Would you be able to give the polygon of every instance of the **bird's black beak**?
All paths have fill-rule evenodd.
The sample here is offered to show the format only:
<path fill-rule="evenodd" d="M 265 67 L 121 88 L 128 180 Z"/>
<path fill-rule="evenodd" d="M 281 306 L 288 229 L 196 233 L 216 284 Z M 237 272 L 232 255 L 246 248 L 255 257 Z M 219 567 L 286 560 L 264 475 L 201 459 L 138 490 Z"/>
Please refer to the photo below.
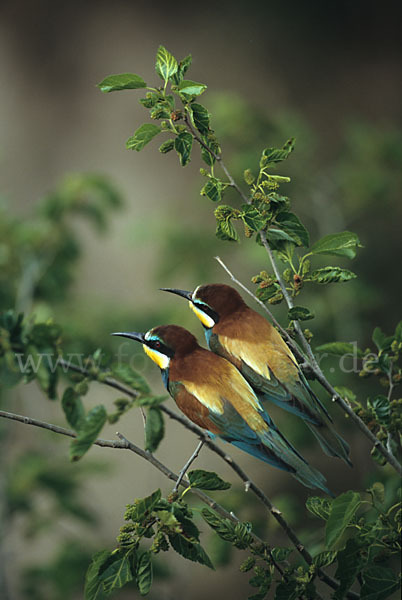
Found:
<path fill-rule="evenodd" d="M 161 291 L 164 291 L 172 293 L 180 296 L 185 298 L 186 299 L 191 301 L 192 299 L 192 292 L 178 289 L 168 288 L 160 288 Z"/>
<path fill-rule="evenodd" d="M 141 343 L 145 343 L 145 338 L 143 333 L 135 332 L 118 332 L 114 333 L 111 333 L 111 335 L 116 336 L 126 337 L 133 340 L 137 341 Z"/>

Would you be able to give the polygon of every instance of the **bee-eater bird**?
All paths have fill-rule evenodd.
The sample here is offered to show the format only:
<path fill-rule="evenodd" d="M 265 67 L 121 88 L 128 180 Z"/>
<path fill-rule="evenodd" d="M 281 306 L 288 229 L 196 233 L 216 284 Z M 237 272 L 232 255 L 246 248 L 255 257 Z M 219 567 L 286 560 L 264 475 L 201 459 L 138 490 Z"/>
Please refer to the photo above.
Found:
<path fill-rule="evenodd" d="M 122 332 L 111 334 L 128 338 L 142 343 L 145 353 L 160 367 L 163 381 L 165 386 L 181 411 L 194 423 L 209 432 L 212 437 L 217 436 L 273 466 L 290 473 L 307 487 L 320 489 L 332 495 L 325 485 L 325 479 L 323 475 L 308 464 L 278 430 L 250 386 L 237 369 L 228 361 L 199 346 L 195 337 L 184 328 L 174 325 L 167 325 L 153 328 L 145 334 L 134 332 Z"/>
<path fill-rule="evenodd" d="M 238 292 L 230 286 L 223 284 L 208 284 L 197 287 L 194 292 L 168 288 L 161 289 L 176 294 L 189 300 L 189 305 L 204 326 L 208 345 L 211 350 L 234 364 L 257 393 L 262 401 L 267 400 L 302 418 L 315 436 L 327 455 L 342 458 L 352 467 L 349 455 L 349 445 L 333 429 L 331 416 L 312 390 L 291 351 L 278 332 L 268 321 L 246 304 Z"/>

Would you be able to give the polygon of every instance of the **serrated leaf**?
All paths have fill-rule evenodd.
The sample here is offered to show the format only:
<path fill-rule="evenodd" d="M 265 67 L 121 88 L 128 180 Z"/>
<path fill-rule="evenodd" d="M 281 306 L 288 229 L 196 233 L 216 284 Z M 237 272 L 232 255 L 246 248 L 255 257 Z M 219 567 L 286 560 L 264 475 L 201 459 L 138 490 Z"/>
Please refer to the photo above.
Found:
<path fill-rule="evenodd" d="M 378 422 L 382 425 L 388 426 L 390 421 L 391 409 L 389 401 L 387 397 L 383 395 L 378 395 L 370 402 L 373 408 L 377 418 Z"/>
<path fill-rule="evenodd" d="M 313 558 L 313 562 L 316 567 L 318 568 L 322 568 L 328 566 L 334 562 L 338 553 L 335 551 L 323 551 L 318 554 Z"/>
<path fill-rule="evenodd" d="M 361 246 L 358 236 L 354 232 L 345 231 L 339 233 L 326 235 L 315 243 L 310 249 L 312 254 L 326 254 L 340 256 L 346 256 L 351 259 L 355 257 L 357 248 Z"/>
<path fill-rule="evenodd" d="M 267 231 L 266 235 L 267 239 L 270 244 L 274 249 L 278 248 L 276 242 L 292 242 L 290 243 L 295 244 L 294 240 L 289 234 L 284 231 L 274 228 L 270 227 Z"/>
<path fill-rule="evenodd" d="M 114 376 L 122 381 L 130 387 L 135 390 L 143 394 L 150 394 L 151 390 L 148 384 L 142 375 L 133 369 L 126 363 L 117 363 L 111 366 L 111 370 Z"/>
<path fill-rule="evenodd" d="M 162 143 L 160 147 L 159 148 L 159 152 L 162 152 L 160 153 L 165 154 L 169 152 L 174 149 L 175 140 L 173 139 L 169 139 Z"/>
<path fill-rule="evenodd" d="M 173 76 L 177 73 L 178 69 L 178 65 L 177 61 L 173 55 L 163 46 L 159 46 L 156 56 L 156 60 L 155 69 L 158 75 L 166 82 Z"/>
<path fill-rule="evenodd" d="M 146 82 L 138 75 L 130 73 L 125 73 L 121 74 L 112 75 L 107 77 L 101 82 L 97 86 L 102 92 L 106 93 L 110 92 L 123 90 L 128 89 L 136 89 L 148 87 L 147 86 Z"/>
<path fill-rule="evenodd" d="M 150 452 L 155 452 L 160 443 L 164 436 L 164 422 L 162 413 L 160 409 L 156 407 L 152 407 L 148 410 L 145 428 L 145 449 Z"/>
<path fill-rule="evenodd" d="M 288 318 L 291 320 L 301 320 L 303 321 L 312 319 L 315 317 L 314 313 L 307 308 L 306 307 L 298 306 L 294 306 L 293 308 L 289 309 L 288 314 Z"/>
<path fill-rule="evenodd" d="M 219 202 L 222 198 L 222 182 L 218 179 L 211 177 L 201 190 L 201 195 L 208 197 L 211 201 L 215 202 Z"/>
<path fill-rule="evenodd" d="M 314 270 L 309 277 L 313 282 L 320 284 L 326 284 L 334 282 L 344 282 L 348 281 L 357 277 L 356 274 L 349 270 L 336 267 L 327 266 L 327 267 L 322 268 Z"/>
<path fill-rule="evenodd" d="M 181 533 L 182 531 L 181 525 L 180 523 L 172 512 L 167 510 L 163 510 L 159 511 L 155 511 L 155 514 L 160 522 L 163 526 L 168 528 L 172 531 L 176 533 Z"/>
<path fill-rule="evenodd" d="M 109 559 L 111 555 L 109 551 L 105 550 L 104 551 L 100 551 L 93 555 L 91 562 L 86 573 L 85 581 L 84 596 L 85 600 L 103 600 L 108 596 L 104 591 L 101 579 L 99 577 L 99 572 L 101 568 Z"/>
<path fill-rule="evenodd" d="M 193 138 L 191 134 L 187 132 L 181 132 L 175 139 L 175 149 L 179 155 L 181 165 L 183 166 L 187 165 L 190 160 L 192 146 L 193 142 Z"/>
<path fill-rule="evenodd" d="M 345 530 L 350 524 L 355 514 L 361 503 L 360 494 L 352 491 L 348 491 L 333 500 L 329 518 L 327 522 L 325 535 L 326 545 L 327 549 L 332 549 L 340 539 Z"/>
<path fill-rule="evenodd" d="M 76 393 L 72 387 L 68 387 L 64 392 L 62 399 L 62 407 L 68 423 L 75 431 L 79 430 L 85 420 L 85 410 L 80 396 Z"/>
<path fill-rule="evenodd" d="M 205 565 L 214 570 L 214 567 L 209 557 L 206 553 L 199 542 L 194 543 L 188 540 L 180 534 L 170 534 L 168 537 L 173 549 L 179 554 L 189 560 Z"/>
<path fill-rule="evenodd" d="M 191 486 L 197 488 L 207 490 L 225 490 L 230 488 L 231 484 L 221 479 L 216 473 L 199 469 L 197 470 L 193 470 L 188 473 L 188 476 Z"/>
<path fill-rule="evenodd" d="M 338 552 L 337 557 L 338 564 L 336 573 L 336 577 L 340 583 L 340 587 L 336 591 L 334 597 L 337 600 L 343 600 L 343 599 L 355 580 L 357 575 L 367 560 L 362 556 L 361 545 L 356 539 L 352 538 L 346 542 L 345 549 Z"/>
<path fill-rule="evenodd" d="M 202 140 L 206 145 L 212 151 L 214 155 L 219 156 L 221 151 L 219 144 L 215 136 L 210 133 L 210 134 L 202 136 Z M 214 165 L 216 159 L 203 145 L 201 148 L 201 156 L 203 161 L 209 166 Z"/>
<path fill-rule="evenodd" d="M 396 574 L 389 568 L 371 565 L 362 572 L 363 584 L 361 588 L 361 600 L 383 600 L 387 598 L 400 587 L 400 581 Z"/>
<path fill-rule="evenodd" d="M 192 62 L 192 58 L 191 54 L 190 54 L 180 61 L 178 65 L 178 69 L 176 73 L 172 76 L 172 82 L 177 85 L 183 80 L 185 74 L 190 66 Z"/>
<path fill-rule="evenodd" d="M 133 579 L 133 575 L 131 569 L 130 560 L 127 554 L 115 561 L 102 573 L 101 578 L 104 590 L 109 596 L 113 590 L 121 588 Z"/>
<path fill-rule="evenodd" d="M 216 236 L 220 239 L 226 241 L 238 241 L 239 239 L 238 235 L 236 230 L 232 224 L 230 219 L 225 219 L 227 220 L 217 221 Z"/>
<path fill-rule="evenodd" d="M 181 95 L 184 95 L 187 99 L 192 97 L 201 95 L 208 87 L 204 84 L 200 83 L 190 80 L 184 80 L 178 85 L 178 89 Z"/>
<path fill-rule="evenodd" d="M 358 348 L 355 343 L 343 342 L 330 342 L 316 347 L 316 351 L 330 354 L 338 356 L 342 356 L 346 354 L 351 354 L 360 358 L 364 355 L 363 351 Z"/>
<path fill-rule="evenodd" d="M 158 504 L 161 499 L 161 490 L 157 488 L 157 490 L 147 497 L 141 499 L 141 498 L 136 499 L 134 504 L 129 507 L 126 513 L 126 519 L 129 519 L 135 522 L 142 523 L 143 520 L 150 515 L 153 510 Z"/>
<path fill-rule="evenodd" d="M 98 405 L 91 409 L 86 416 L 84 421 L 81 422 L 80 428 L 77 433 L 77 437 L 70 443 L 70 458 L 73 462 L 79 460 L 89 449 L 97 438 L 107 420 L 107 413 L 105 407 L 102 405 Z"/>
<path fill-rule="evenodd" d="M 210 119 L 210 115 L 208 111 L 205 107 L 200 104 L 196 103 L 192 103 L 190 106 L 191 110 L 191 114 L 194 125 L 199 132 L 203 135 L 207 135 L 209 131 Z"/>
<path fill-rule="evenodd" d="M 384 333 L 381 331 L 380 327 L 376 327 L 373 332 L 372 339 L 373 341 L 376 345 L 379 350 L 386 350 L 390 349 L 392 342 L 395 338 L 392 336 L 388 336 Z"/>
<path fill-rule="evenodd" d="M 281 149 L 275 148 L 268 148 L 264 150 L 262 156 L 265 161 L 263 165 L 267 166 L 279 163 L 288 158 L 289 154 L 293 151 L 295 143 L 295 138 L 290 138 Z"/>
<path fill-rule="evenodd" d="M 326 521 L 329 517 L 330 512 L 331 508 L 331 502 L 327 499 L 319 497 L 309 497 L 306 502 L 306 508 L 314 515 Z"/>
<path fill-rule="evenodd" d="M 153 577 L 153 573 L 151 555 L 149 551 L 142 554 L 139 558 L 137 563 L 136 576 L 136 581 L 140 594 L 143 596 L 147 595 L 151 589 Z"/>
<path fill-rule="evenodd" d="M 241 217 L 244 223 L 252 230 L 256 232 L 260 231 L 265 225 L 267 219 L 261 214 L 257 208 L 251 205 L 246 204 L 242 204 L 241 209 L 242 210 Z"/>
<path fill-rule="evenodd" d="M 162 131 L 161 127 L 153 124 L 144 124 L 135 131 L 134 135 L 127 140 L 126 145 L 127 149 L 131 149 L 133 150 L 140 151 L 157 135 Z"/>
<path fill-rule="evenodd" d="M 286 560 L 293 551 L 293 548 L 277 547 L 271 550 L 271 554 L 275 561 L 278 562 L 282 562 Z"/>
<path fill-rule="evenodd" d="M 309 233 L 298 217 L 294 213 L 288 212 L 281 212 L 276 216 L 276 220 L 283 229 L 285 231 L 291 236 L 298 246 L 308 247 L 310 243 Z"/>

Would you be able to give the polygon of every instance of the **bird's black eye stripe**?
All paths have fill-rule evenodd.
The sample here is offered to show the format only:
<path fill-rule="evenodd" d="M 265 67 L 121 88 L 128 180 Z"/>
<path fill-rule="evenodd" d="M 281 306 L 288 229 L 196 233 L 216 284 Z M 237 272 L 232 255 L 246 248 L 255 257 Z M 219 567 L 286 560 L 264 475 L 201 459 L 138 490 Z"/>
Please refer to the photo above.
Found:
<path fill-rule="evenodd" d="M 219 315 L 205 303 L 196 300 L 192 302 L 197 308 L 212 318 L 216 325 L 217 322 L 218 324 L 219 319 Z"/>
<path fill-rule="evenodd" d="M 146 342 L 148 346 L 167 356 L 171 358 L 174 356 L 174 351 L 159 340 L 150 340 Z"/>

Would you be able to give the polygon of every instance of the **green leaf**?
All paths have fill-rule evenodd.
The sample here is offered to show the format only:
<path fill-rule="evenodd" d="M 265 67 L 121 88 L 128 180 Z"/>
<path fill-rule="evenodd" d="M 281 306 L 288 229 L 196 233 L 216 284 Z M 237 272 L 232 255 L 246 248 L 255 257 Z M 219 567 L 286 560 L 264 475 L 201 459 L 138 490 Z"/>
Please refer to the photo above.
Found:
<path fill-rule="evenodd" d="M 328 566 L 334 562 L 338 553 L 335 551 L 323 551 L 318 554 L 313 558 L 313 562 L 316 567 L 318 568 L 322 568 Z"/>
<path fill-rule="evenodd" d="M 62 407 L 66 417 L 68 423 L 76 432 L 80 429 L 82 425 L 85 420 L 85 410 L 80 396 L 76 393 L 72 387 L 68 387 L 64 392 L 62 399 Z"/>
<path fill-rule="evenodd" d="M 204 84 L 189 80 L 184 80 L 179 84 L 178 89 L 181 95 L 184 95 L 188 100 L 192 97 L 201 95 L 208 87 Z"/>
<path fill-rule="evenodd" d="M 79 460 L 89 449 L 97 438 L 107 420 L 107 413 L 105 407 L 102 405 L 98 405 L 91 409 L 86 416 L 84 421 L 81 422 L 80 428 L 77 433 L 77 437 L 70 443 L 70 458 L 73 462 Z"/>
<path fill-rule="evenodd" d="M 216 202 L 220 201 L 222 198 L 222 183 L 219 179 L 211 177 L 201 190 L 201 195 L 208 197 L 211 201 Z"/>
<path fill-rule="evenodd" d="M 313 282 L 320 284 L 326 284 L 334 282 L 344 282 L 348 281 L 357 277 L 356 274 L 349 270 L 336 267 L 327 266 L 327 267 L 322 268 L 314 270 L 309 277 Z"/>
<path fill-rule="evenodd" d="M 140 151 L 157 135 L 162 131 L 161 127 L 157 126 L 153 124 L 144 124 L 135 131 L 134 135 L 127 140 L 126 145 L 127 149 L 131 149 L 133 150 Z"/>
<path fill-rule="evenodd" d="M 101 575 L 101 580 L 106 594 L 109 595 L 113 590 L 121 588 L 133 579 L 133 575 L 131 570 L 130 559 L 127 554 L 112 563 Z M 119 554 L 115 555 L 119 557 Z"/>
<path fill-rule="evenodd" d="M 379 504 L 383 504 L 385 500 L 385 491 L 384 484 L 380 482 L 375 482 L 368 490 L 368 492 L 372 494 L 373 500 L 377 502 Z"/>
<path fill-rule="evenodd" d="M 276 589 L 275 593 L 274 600 L 296 600 L 299 595 L 297 588 L 297 581 L 293 579 L 288 580 L 284 580 L 279 583 Z"/>
<path fill-rule="evenodd" d="M 263 166 L 268 166 L 279 163 L 288 158 L 289 154 L 293 151 L 295 143 L 295 138 L 290 138 L 281 149 L 273 148 L 268 148 L 263 151 L 261 162 L 263 162 Z"/>
<path fill-rule="evenodd" d="M 137 523 L 142 523 L 145 518 L 147 518 L 158 504 L 161 499 L 161 490 L 157 488 L 157 490 L 147 497 L 140 499 L 136 499 L 134 505 L 129 505 L 126 511 L 125 516 L 125 520 L 131 520 Z"/>
<path fill-rule="evenodd" d="M 159 148 L 159 152 L 162 152 L 160 153 L 165 154 L 169 152 L 174 148 L 175 140 L 173 139 L 169 139 L 162 143 L 160 147 Z"/>
<path fill-rule="evenodd" d="M 386 336 L 379 327 L 376 327 L 373 332 L 372 339 L 373 341 L 376 345 L 379 350 L 386 350 L 390 349 L 392 343 L 395 337 L 391 336 Z"/>
<path fill-rule="evenodd" d="M 118 379 L 122 381 L 130 387 L 135 390 L 143 394 L 150 394 L 151 391 L 149 386 L 145 379 L 138 372 L 131 368 L 128 364 L 122 363 L 115 363 L 111 368 L 113 375 Z"/>
<path fill-rule="evenodd" d="M 138 75 L 130 73 L 125 73 L 121 74 L 113 75 L 107 77 L 101 82 L 97 86 L 102 92 L 106 93 L 110 92 L 123 90 L 128 89 L 134 89 L 145 88 L 147 85 L 145 81 Z"/>
<path fill-rule="evenodd" d="M 330 514 L 327 522 L 325 535 L 327 548 L 332 549 L 340 539 L 345 530 L 350 524 L 355 514 L 361 503 L 360 494 L 352 491 L 348 491 L 333 500 Z"/>
<path fill-rule="evenodd" d="M 357 400 L 356 399 L 356 395 L 353 391 L 348 388 L 344 386 L 334 386 L 335 391 L 343 398 L 349 401 L 349 402 Z"/>
<path fill-rule="evenodd" d="M 241 208 L 242 212 L 241 217 L 244 223 L 252 230 L 256 232 L 260 231 L 264 227 L 266 223 L 266 218 L 259 212 L 257 208 L 251 205 L 246 204 L 242 204 Z"/>
<path fill-rule="evenodd" d="M 173 55 L 163 46 L 159 46 L 156 56 L 156 61 L 155 68 L 158 75 L 166 82 L 173 76 L 177 73 L 178 67 L 177 61 Z"/>
<path fill-rule="evenodd" d="M 108 596 L 104 591 L 101 579 L 99 577 L 99 572 L 102 566 L 109 560 L 111 555 L 109 551 L 106 550 L 100 551 L 93 555 L 91 563 L 86 574 L 85 581 L 84 596 L 85 600 L 103 600 Z"/>
<path fill-rule="evenodd" d="M 306 502 L 306 508 L 314 515 L 326 521 L 329 517 L 331 508 L 331 502 L 327 499 L 319 497 L 309 497 Z"/>
<path fill-rule="evenodd" d="M 277 249 L 277 245 L 276 242 L 292 242 L 290 243 L 295 244 L 294 240 L 289 234 L 284 231 L 272 227 L 268 229 L 266 234 L 268 242 L 272 245 L 274 249 Z"/>
<path fill-rule="evenodd" d="M 354 582 L 357 575 L 367 560 L 362 555 L 362 549 L 361 544 L 358 540 L 351 538 L 346 543 L 345 549 L 337 553 L 337 557 L 338 565 L 335 577 L 340 581 L 340 586 L 333 597 L 337 600 L 342 600 Z"/>
<path fill-rule="evenodd" d="M 283 229 L 285 231 L 291 236 L 298 246 L 303 246 L 308 247 L 310 243 L 309 233 L 298 217 L 294 213 L 288 212 L 281 212 L 276 216 L 276 220 Z"/>
<path fill-rule="evenodd" d="M 316 351 L 330 354 L 338 356 L 342 356 L 346 354 L 351 354 L 360 358 L 364 355 L 363 351 L 358 348 L 355 343 L 341 342 L 330 342 L 316 347 Z"/>
<path fill-rule="evenodd" d="M 216 473 L 199 469 L 197 470 L 193 470 L 188 473 L 188 476 L 191 486 L 197 488 L 207 490 L 225 490 L 230 488 L 231 484 L 221 479 Z"/>
<path fill-rule="evenodd" d="M 383 395 L 378 395 L 370 402 L 373 408 L 377 418 L 378 422 L 382 425 L 389 426 L 390 422 L 391 409 L 389 401 L 387 397 Z"/>
<path fill-rule="evenodd" d="M 145 552 L 139 557 L 137 565 L 136 580 L 139 591 L 142 596 L 147 595 L 151 589 L 153 577 L 153 573 L 151 557 L 151 553 L 149 551 Z"/>
<path fill-rule="evenodd" d="M 341 256 L 345 256 L 352 259 L 356 256 L 356 249 L 361 246 L 358 236 L 354 233 L 347 231 L 339 233 L 326 235 L 315 243 L 310 249 L 312 254 L 324 254 Z"/>
<path fill-rule="evenodd" d="M 289 309 L 288 314 L 288 318 L 291 320 L 303 320 L 301 321 L 313 319 L 315 317 L 314 313 L 309 310 L 308 308 L 300 306 L 294 306 L 293 308 Z"/>
<path fill-rule="evenodd" d="M 191 151 L 193 142 L 193 138 L 191 134 L 187 132 L 181 132 L 175 139 L 175 149 L 179 155 L 181 165 L 183 166 L 187 165 L 190 160 Z"/>
<path fill-rule="evenodd" d="M 203 135 L 207 135 L 209 131 L 210 121 L 210 115 L 208 111 L 205 107 L 200 104 L 196 103 L 192 103 L 190 106 L 191 110 L 191 114 L 194 125 L 199 132 Z"/>
<path fill-rule="evenodd" d="M 396 574 L 389 568 L 371 565 L 362 572 L 363 581 L 363 585 L 361 589 L 361 600 L 382 600 L 389 597 L 390 595 L 400 587 L 400 581 Z"/>
<path fill-rule="evenodd" d="M 164 422 L 162 413 L 160 409 L 156 407 L 151 407 L 148 411 L 145 428 L 145 449 L 151 452 L 155 452 L 160 443 L 164 436 Z"/>
<path fill-rule="evenodd" d="M 212 151 L 214 155 L 219 156 L 221 152 L 221 149 L 217 140 L 215 136 L 211 132 L 207 135 L 203 135 L 202 139 L 205 145 Z M 206 164 L 210 166 L 214 165 L 216 159 L 206 148 L 202 146 L 201 149 L 201 155 L 202 159 Z"/>
<path fill-rule="evenodd" d="M 232 224 L 230 219 L 225 219 L 227 220 L 217 221 L 216 236 L 220 239 L 226 241 L 238 241 L 239 237 L 236 230 Z"/>
<path fill-rule="evenodd" d="M 180 534 L 170 534 L 168 537 L 173 549 L 182 556 L 190 560 L 207 566 L 212 569 L 215 569 L 210 559 L 201 545 L 197 542 L 195 543 L 188 540 Z"/>
<path fill-rule="evenodd" d="M 172 77 L 172 82 L 177 85 L 183 80 L 185 74 L 190 66 L 192 62 L 192 58 L 191 54 L 182 59 L 179 63 L 177 72 Z"/>
<path fill-rule="evenodd" d="M 277 547 L 271 550 L 271 554 L 275 561 L 278 562 L 282 562 L 286 560 L 293 551 L 293 548 Z"/>

